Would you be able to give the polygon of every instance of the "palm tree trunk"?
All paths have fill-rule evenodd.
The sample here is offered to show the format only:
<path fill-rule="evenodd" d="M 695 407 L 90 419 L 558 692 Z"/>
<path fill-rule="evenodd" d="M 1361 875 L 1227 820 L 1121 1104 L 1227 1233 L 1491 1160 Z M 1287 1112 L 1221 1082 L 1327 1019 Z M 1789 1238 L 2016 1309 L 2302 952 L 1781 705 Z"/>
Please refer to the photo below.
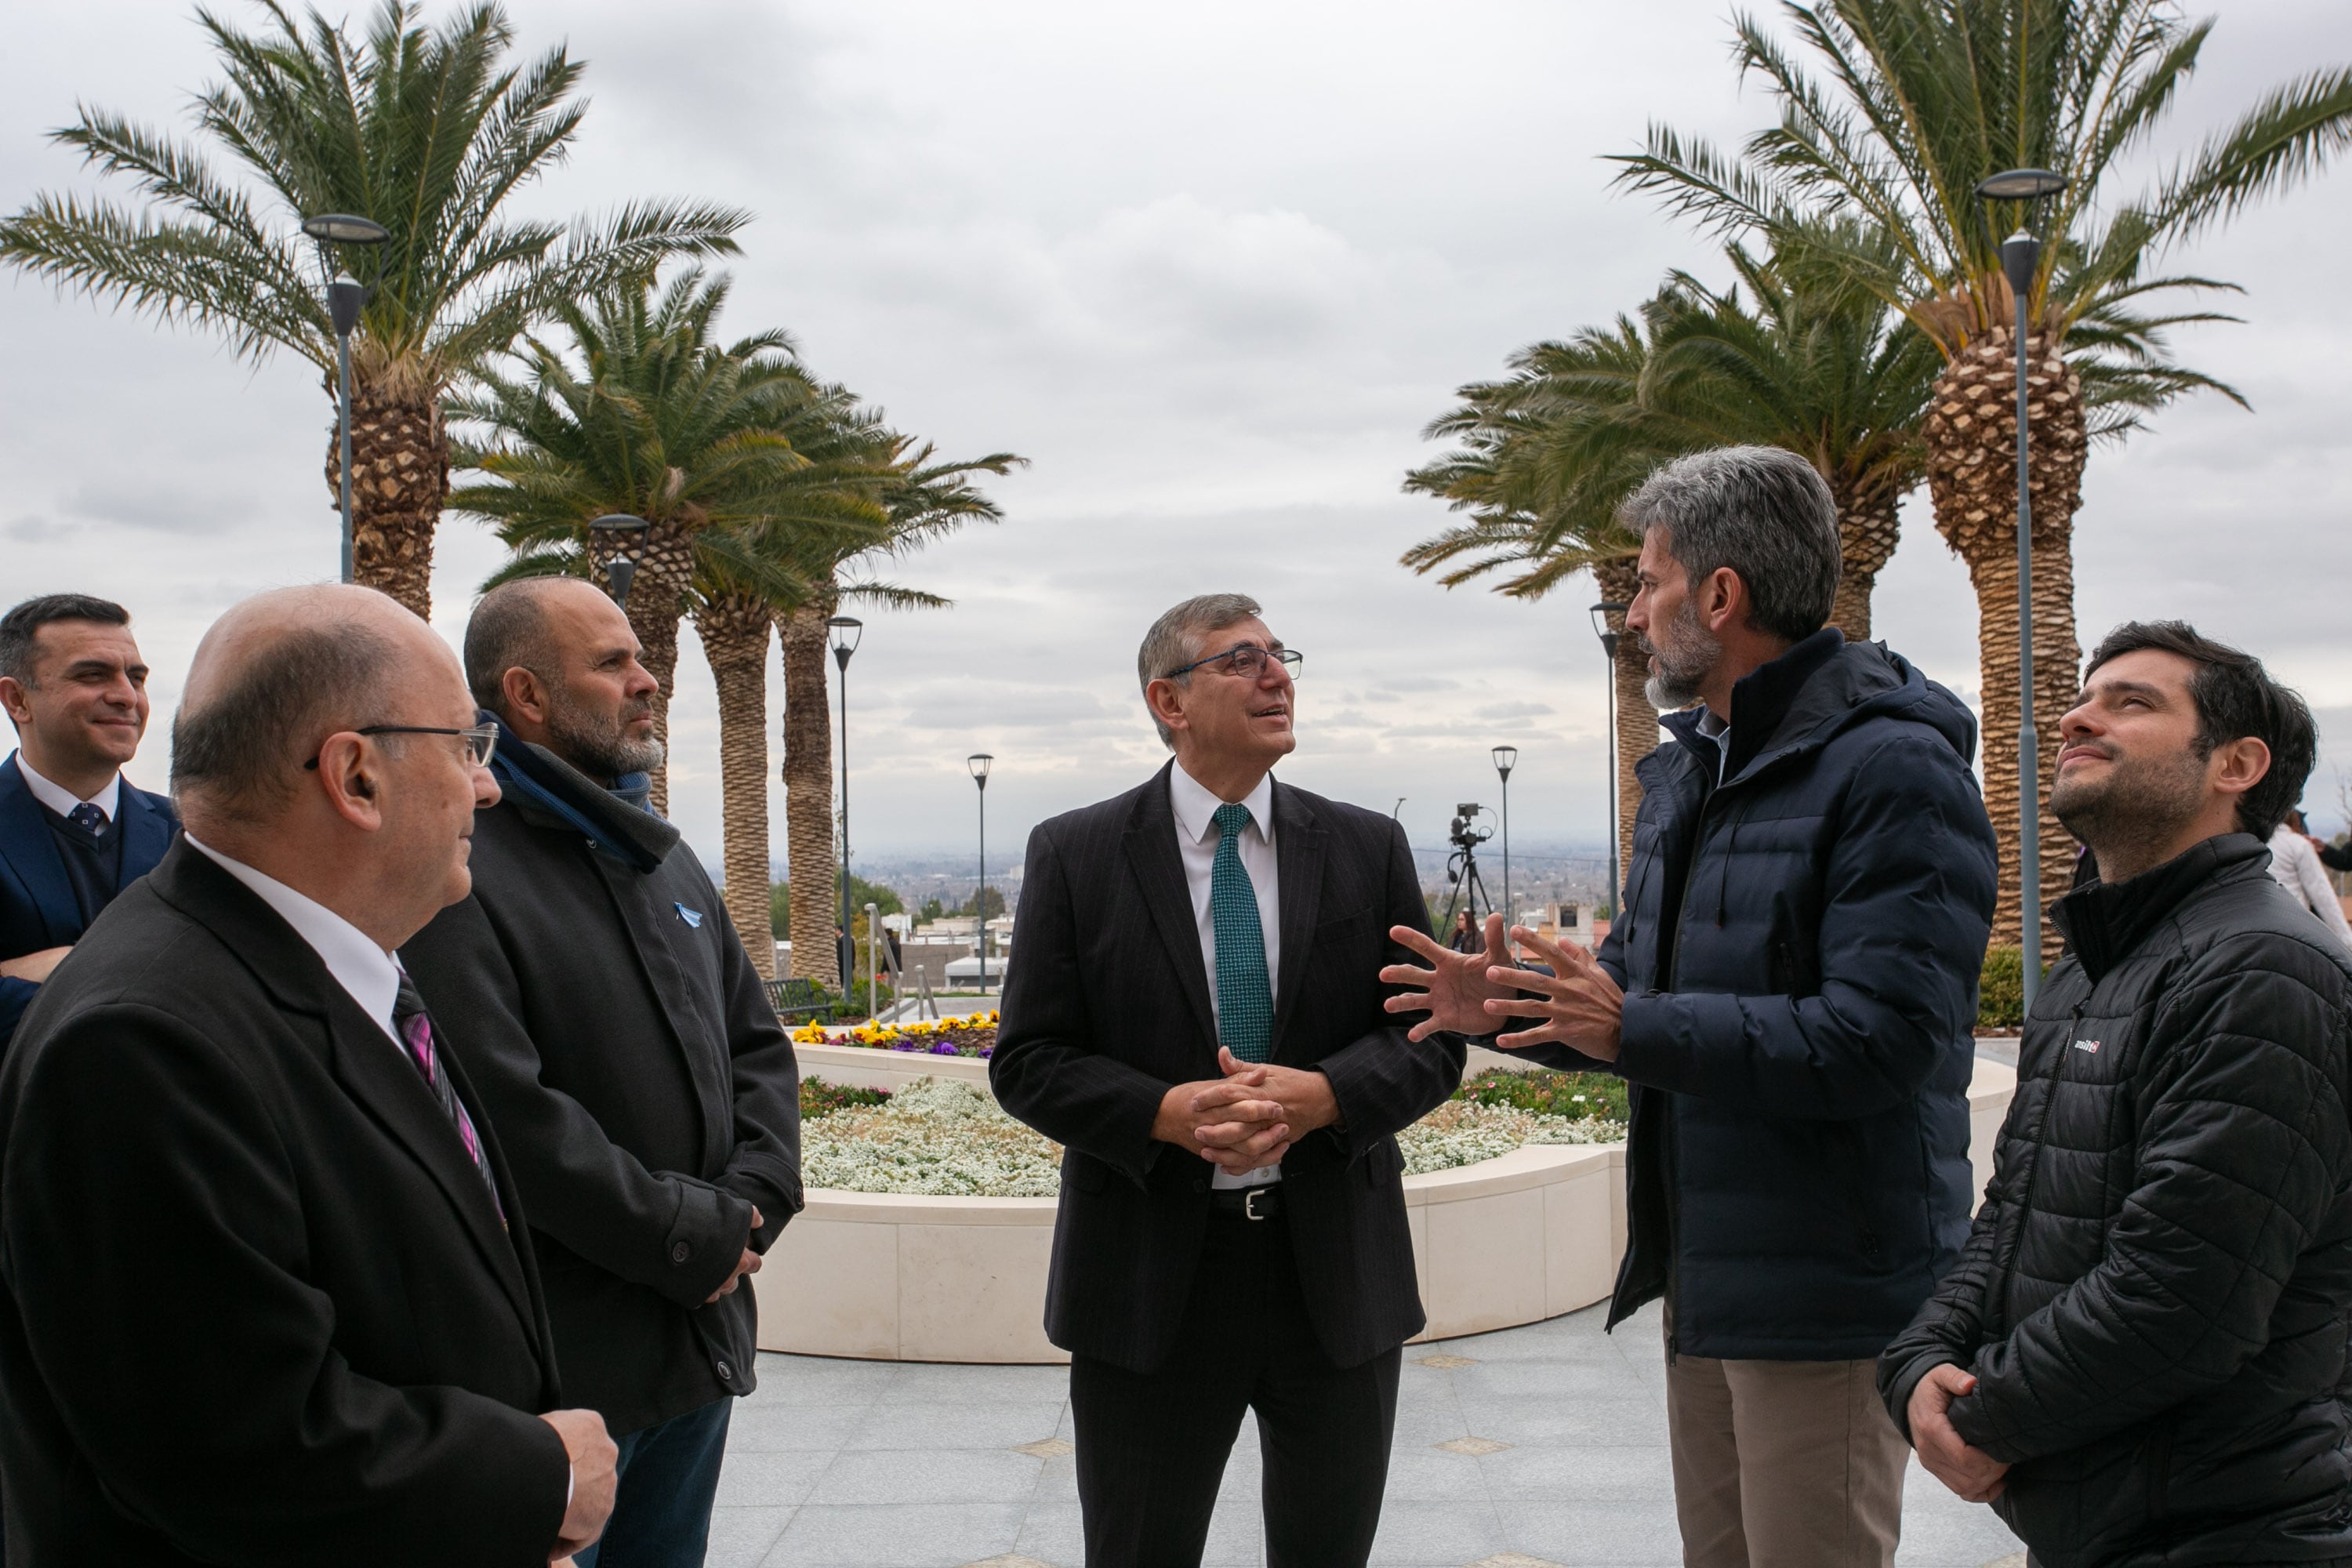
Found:
<path fill-rule="evenodd" d="M 1876 574 L 1891 558 L 1898 543 L 1900 494 L 1887 485 L 1832 479 L 1831 482 L 1839 518 L 1842 571 L 1831 618 L 1850 642 L 1871 641 L 1873 593 Z"/>
<path fill-rule="evenodd" d="M 769 885 L 770 881 L 765 681 L 772 613 L 765 603 L 748 594 L 726 594 L 698 605 L 694 617 L 717 688 L 722 791 L 724 897 L 727 909 L 762 980 L 775 978 Z"/>
<path fill-rule="evenodd" d="M 449 439 L 440 411 L 437 387 L 410 397 L 354 379 L 352 410 L 353 478 L 353 580 L 382 591 L 428 620 L 434 539 L 443 502 L 449 490 Z M 331 508 L 340 510 L 341 458 L 339 427 L 330 420 L 326 471 Z M 336 395 L 336 377 L 329 375 L 330 396 Z"/>
<path fill-rule="evenodd" d="M 622 536 L 629 541 L 620 551 L 636 565 L 625 607 L 627 617 L 642 648 L 640 661 L 659 684 L 652 701 L 656 739 L 667 748 L 667 708 L 674 688 L 678 626 L 695 571 L 693 528 L 677 520 L 654 521 L 642 534 Z M 652 771 L 650 804 L 656 812 L 667 816 L 667 763 Z M 596 568 L 597 578 L 609 589 L 601 562 Z"/>
<path fill-rule="evenodd" d="M 782 623 L 786 694 L 782 780 L 786 789 L 787 844 L 793 976 L 817 980 L 830 988 L 840 983 L 835 931 L 836 871 L 825 622 L 835 611 L 828 600 L 802 606 Z"/>
<path fill-rule="evenodd" d="M 1939 378 L 1923 433 L 1929 447 L 1929 476 L 1937 529 L 1967 564 L 1979 599 L 1985 801 L 2000 843 L 2000 884 L 1992 941 L 2012 946 L 2021 942 L 2020 721 L 2022 703 L 2019 670 L 2015 481 L 2014 363 L 2011 331 L 1996 329 L 1961 349 Z M 2087 445 L 2079 380 L 2046 332 L 2028 344 L 2033 566 L 2034 712 L 2039 752 L 2031 770 L 2040 807 L 2040 894 L 2043 909 L 2065 894 L 2074 872 L 2074 845 L 2047 806 L 2062 717 L 2078 691 L 2080 656 L 2074 615 L 2071 538 Z M 2054 962 L 2063 942 L 2045 920 L 2042 956 Z"/>
<path fill-rule="evenodd" d="M 1623 612 L 1611 613 L 1609 622 L 1620 634 L 1614 662 L 1616 721 L 1614 741 L 1616 758 L 1618 804 L 1618 863 L 1621 875 L 1630 867 L 1634 823 L 1643 792 L 1634 766 L 1657 748 L 1660 734 L 1656 712 L 1643 692 L 1649 670 L 1638 637 L 1623 631 Z M 1595 578 L 1605 601 L 1630 605 L 1639 585 L 1635 561 L 1631 558 L 1595 564 Z M 1610 906 L 1616 908 L 1622 887 L 1610 889 Z"/>

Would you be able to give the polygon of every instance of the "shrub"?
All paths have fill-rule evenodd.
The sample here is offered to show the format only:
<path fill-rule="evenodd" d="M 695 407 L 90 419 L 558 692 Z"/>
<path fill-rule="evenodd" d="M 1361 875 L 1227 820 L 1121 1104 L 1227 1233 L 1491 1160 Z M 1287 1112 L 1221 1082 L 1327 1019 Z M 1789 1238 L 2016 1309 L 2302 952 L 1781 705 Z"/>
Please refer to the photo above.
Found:
<path fill-rule="evenodd" d="M 889 1090 L 830 1084 L 815 1078 L 803 1078 L 799 1084 L 800 1113 L 805 1121 L 845 1109 L 880 1106 L 891 1099 Z"/>
<path fill-rule="evenodd" d="M 1630 1120 L 1629 1095 L 1624 1081 L 1606 1073 L 1539 1069 L 1522 1071 L 1498 1068 L 1486 1070 L 1465 1080 L 1453 1098 L 1486 1106 L 1513 1108 L 1536 1114 L 1577 1120 L 1592 1119 L 1623 1122 Z"/>
<path fill-rule="evenodd" d="M 2015 1030 L 2021 1027 L 2024 1016 L 2022 949 L 2013 946 L 1992 946 L 1987 952 L 1979 976 L 1977 1027 L 1987 1030 Z"/>

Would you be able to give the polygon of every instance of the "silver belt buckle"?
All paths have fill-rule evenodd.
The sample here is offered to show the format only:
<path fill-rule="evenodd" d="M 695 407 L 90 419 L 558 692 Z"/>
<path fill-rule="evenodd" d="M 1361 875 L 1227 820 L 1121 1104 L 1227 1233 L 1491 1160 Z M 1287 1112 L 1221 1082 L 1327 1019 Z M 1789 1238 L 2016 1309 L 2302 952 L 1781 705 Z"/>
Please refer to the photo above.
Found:
<path fill-rule="evenodd" d="M 1244 1210 L 1245 1218 L 1252 1221 L 1260 1221 L 1269 1218 L 1268 1215 L 1260 1213 L 1257 1207 L 1258 1198 L 1267 1191 L 1267 1186 L 1261 1184 L 1250 1188 L 1244 1196 Z"/>

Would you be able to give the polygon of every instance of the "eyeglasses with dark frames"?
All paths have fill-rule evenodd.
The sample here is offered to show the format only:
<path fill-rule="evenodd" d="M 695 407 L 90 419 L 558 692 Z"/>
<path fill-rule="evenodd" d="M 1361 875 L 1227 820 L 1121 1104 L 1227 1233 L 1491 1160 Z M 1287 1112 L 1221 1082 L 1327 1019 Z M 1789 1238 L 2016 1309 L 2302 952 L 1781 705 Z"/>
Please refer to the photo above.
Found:
<path fill-rule="evenodd" d="M 494 755 L 500 729 L 494 721 L 470 728 L 453 728 L 393 725 L 376 725 L 361 728 L 348 732 L 362 736 L 395 734 L 433 734 L 462 737 L 466 742 L 471 765 L 487 768 Z M 304 770 L 314 771 L 320 766 L 320 758 L 315 756 L 303 763 Z"/>
<path fill-rule="evenodd" d="M 1250 679 L 1261 679 L 1267 659 L 1277 661 L 1293 679 L 1298 677 L 1303 660 L 1301 652 L 1287 648 L 1266 649 L 1252 644 L 1242 644 L 1219 654 L 1210 656 L 1167 673 L 1162 679 L 1171 679 L 1207 666 L 1229 660 L 1230 673 Z"/>

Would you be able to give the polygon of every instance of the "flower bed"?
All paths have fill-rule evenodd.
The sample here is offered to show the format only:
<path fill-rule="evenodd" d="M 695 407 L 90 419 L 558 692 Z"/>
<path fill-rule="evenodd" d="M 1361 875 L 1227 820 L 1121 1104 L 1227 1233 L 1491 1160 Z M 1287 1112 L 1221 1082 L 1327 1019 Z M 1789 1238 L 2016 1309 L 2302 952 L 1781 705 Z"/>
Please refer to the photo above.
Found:
<path fill-rule="evenodd" d="M 992 1054 L 1000 1015 L 992 1009 L 962 1016 L 898 1025 L 862 1024 L 838 1036 L 814 1022 L 792 1032 L 790 1038 L 797 1045 L 854 1046 L 902 1052 L 985 1058 Z"/>
<path fill-rule="evenodd" d="M 1010 1118 L 986 1093 L 971 1084 L 925 1079 L 900 1091 L 845 1089 L 809 1079 L 802 1082 L 803 1180 L 812 1187 L 840 1191 L 947 1196 L 1050 1197 L 1058 1194 L 1062 1147 Z M 1407 1175 L 1466 1166 L 1529 1146 L 1618 1142 L 1626 1135 L 1622 1118 L 1584 1113 L 1622 1106 L 1622 1086 L 1600 1075 L 1497 1072 L 1480 1075 L 1463 1085 L 1454 1098 L 1398 1135 Z"/>

